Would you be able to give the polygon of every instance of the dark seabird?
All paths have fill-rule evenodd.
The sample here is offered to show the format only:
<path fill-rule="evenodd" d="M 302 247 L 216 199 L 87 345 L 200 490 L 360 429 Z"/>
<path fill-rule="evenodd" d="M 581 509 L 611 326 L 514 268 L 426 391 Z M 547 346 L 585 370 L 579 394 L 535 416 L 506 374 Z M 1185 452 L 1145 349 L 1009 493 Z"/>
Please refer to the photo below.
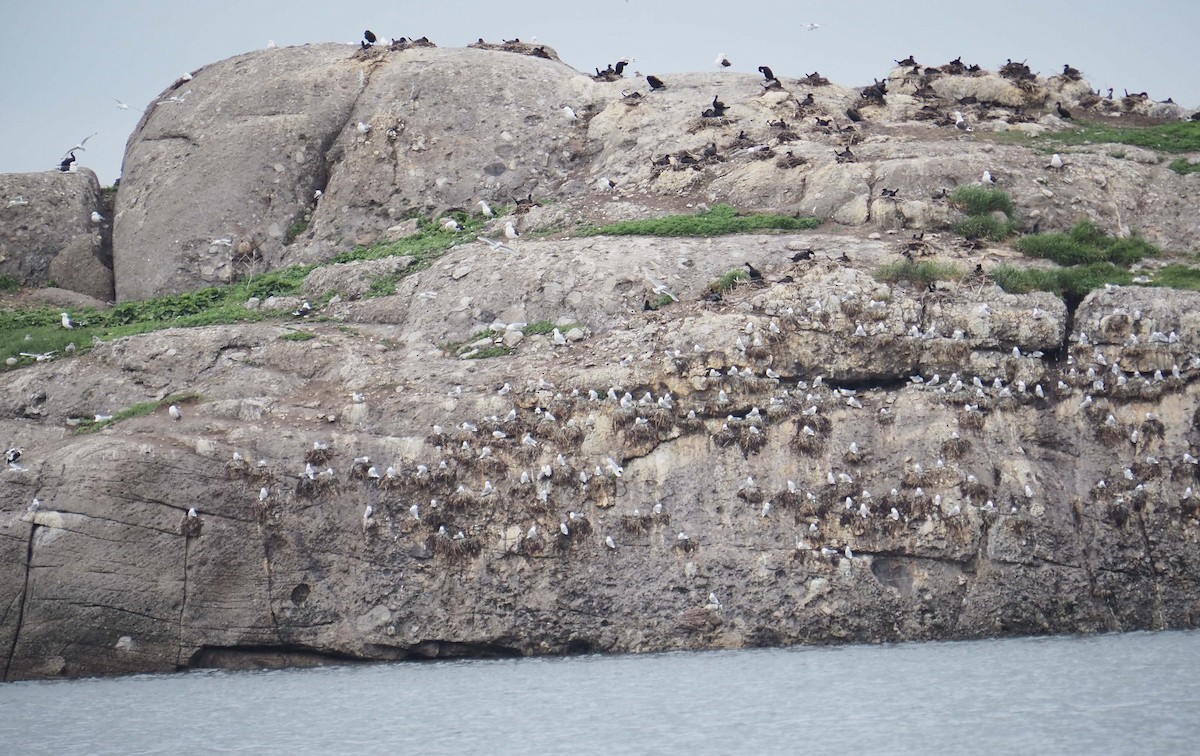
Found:
<path fill-rule="evenodd" d="M 799 107 L 803 108 L 813 106 L 815 101 L 812 94 L 808 93 L 804 99 L 799 102 Z"/>
<path fill-rule="evenodd" d="M 893 198 L 897 197 L 898 189 L 893 189 L 881 188 L 881 197 L 889 197 Z"/>
<path fill-rule="evenodd" d="M 1064 64 L 1062 75 L 1066 78 L 1073 81 L 1078 81 L 1081 77 L 1081 72 L 1068 64 Z"/>
<path fill-rule="evenodd" d="M 917 64 L 913 56 L 910 54 L 906 59 L 900 60 L 895 61 L 898 66 L 916 66 Z"/>
<path fill-rule="evenodd" d="M 77 160 L 73 152 L 67 155 L 60 163 L 59 170 L 62 172 L 70 172 L 72 164 Z"/>
<path fill-rule="evenodd" d="M 377 40 L 376 34 L 369 30 L 364 31 L 363 38 L 364 38 L 361 44 L 362 49 L 371 48 Z"/>
<path fill-rule="evenodd" d="M 619 76 L 623 75 L 623 71 L 626 66 L 628 62 L 625 60 L 620 60 L 616 62 L 613 68 L 614 72 Z"/>
<path fill-rule="evenodd" d="M 757 70 L 763 74 L 764 78 L 768 81 L 774 80 L 776 78 L 773 73 L 770 67 L 766 66 L 759 66 Z"/>
<path fill-rule="evenodd" d="M 762 276 L 761 272 L 754 267 L 751 263 L 745 262 L 744 264 L 748 270 L 750 280 L 762 280 Z"/>
<path fill-rule="evenodd" d="M 1056 110 L 1059 116 L 1064 119 L 1072 119 L 1072 115 L 1067 109 L 1062 106 L 1061 102 L 1056 101 Z"/>
<path fill-rule="evenodd" d="M 851 121 L 856 122 L 860 122 L 862 119 L 862 117 L 858 110 L 852 108 L 848 108 L 845 112 L 845 114 Z"/>
<path fill-rule="evenodd" d="M 814 252 L 811 248 L 797 253 L 790 258 L 793 263 L 798 262 L 812 260 Z"/>
<path fill-rule="evenodd" d="M 649 75 L 645 77 L 652 91 L 666 87 L 663 81 L 657 77 L 652 75 Z"/>

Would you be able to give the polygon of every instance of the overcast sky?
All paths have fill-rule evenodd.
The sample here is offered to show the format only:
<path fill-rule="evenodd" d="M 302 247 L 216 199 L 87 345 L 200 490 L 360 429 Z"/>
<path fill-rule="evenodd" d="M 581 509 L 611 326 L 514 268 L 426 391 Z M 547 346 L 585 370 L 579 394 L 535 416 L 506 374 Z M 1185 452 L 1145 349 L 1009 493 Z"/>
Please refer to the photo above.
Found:
<path fill-rule="evenodd" d="M 108 185 L 118 176 L 126 141 L 145 106 L 178 76 L 204 65 L 275 42 L 280 46 L 319 42 L 355 42 L 368 27 L 381 37 L 426 36 L 442 47 L 462 46 L 477 39 L 534 38 L 555 48 L 566 63 L 586 72 L 628 55 L 642 74 L 713 70 L 716 54 L 726 52 L 737 70 L 750 72 L 769 64 L 777 75 L 800 76 L 816 70 L 839 84 L 858 85 L 887 74 L 894 60 L 913 54 L 922 64 L 939 65 L 955 57 L 994 70 L 1010 56 L 1049 76 L 1070 62 L 1096 87 L 1147 91 L 1155 100 L 1170 97 L 1185 107 L 1200 106 L 1200 0 L 1004 0 L 1000 2 L 904 0 L 587 0 L 461 0 L 425 3 L 317 0 L 262 2 L 255 0 L 0 0 L 0 173 L 54 169 L 66 149 L 93 132 L 98 132 L 78 158 Z M 806 22 L 822 24 L 815 32 L 804 31 Z M 114 97 L 131 105 L 119 111 Z"/>

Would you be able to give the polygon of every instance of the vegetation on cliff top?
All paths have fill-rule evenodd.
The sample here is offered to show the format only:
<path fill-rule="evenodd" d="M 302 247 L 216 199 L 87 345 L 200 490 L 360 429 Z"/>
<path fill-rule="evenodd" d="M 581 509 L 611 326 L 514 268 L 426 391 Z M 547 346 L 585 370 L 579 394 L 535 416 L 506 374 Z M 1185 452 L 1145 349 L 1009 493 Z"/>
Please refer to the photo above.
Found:
<path fill-rule="evenodd" d="M 952 225 L 954 232 L 968 239 L 984 239 L 996 242 L 1005 240 L 1015 232 L 1017 226 L 1015 210 L 1011 197 L 1006 191 L 977 185 L 964 185 L 956 188 L 949 197 L 950 204 L 965 213 L 968 217 Z M 1003 213 L 1004 219 L 996 217 L 995 213 Z"/>
<path fill-rule="evenodd" d="M 807 230 L 820 226 L 821 220 L 813 217 L 796 217 L 774 214 L 762 214 L 740 215 L 735 207 L 718 204 L 705 211 L 692 215 L 678 215 L 659 218 L 620 222 L 599 227 L 588 227 L 579 232 L 584 236 L 602 235 L 693 236 L 705 237 L 765 230 Z"/>

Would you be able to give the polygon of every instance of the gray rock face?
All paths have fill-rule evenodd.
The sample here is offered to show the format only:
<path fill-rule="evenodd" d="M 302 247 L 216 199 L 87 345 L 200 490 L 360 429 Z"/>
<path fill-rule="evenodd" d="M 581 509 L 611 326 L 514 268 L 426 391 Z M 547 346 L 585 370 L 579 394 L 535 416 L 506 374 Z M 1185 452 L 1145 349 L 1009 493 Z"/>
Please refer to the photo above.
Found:
<path fill-rule="evenodd" d="M 192 80 L 167 90 L 151 105 L 128 143 L 117 206 L 114 245 L 117 298 L 125 301 L 231 281 L 260 258 L 277 259 L 286 229 L 311 207 L 313 192 L 326 184 L 334 139 L 348 126 L 353 104 L 368 79 L 369 69 L 365 62 L 350 60 L 343 45 L 316 45 L 250 53 L 200 69 Z"/>
<path fill-rule="evenodd" d="M 817 215 L 843 225 L 885 228 L 936 228 L 949 217 L 944 192 L 978 180 L 986 168 L 1013 197 L 1026 226 L 1063 227 L 1085 217 L 1111 231 L 1136 229 L 1163 246 L 1192 250 L 1200 225 L 1191 209 L 1200 198 L 1197 181 L 1139 157 L 1139 150 L 1105 146 L 1070 150 L 1064 172 L 1047 171 L 1045 155 L 1020 144 L 1001 144 L 987 134 L 1011 129 L 1036 134 L 1070 125 L 1052 114 L 1054 101 L 1104 112 L 1150 114 L 1152 103 L 1117 105 L 1090 95 L 1087 83 L 1052 77 L 1019 87 L 995 74 L 937 77 L 930 94 L 919 91 L 919 80 L 897 70 L 884 105 L 864 103 L 858 90 L 783 77 L 781 90 L 763 90 L 760 77 L 727 73 L 675 74 L 663 90 L 648 93 L 642 81 L 598 82 L 554 60 L 484 49 L 360 50 L 339 44 L 257 51 L 206 67 L 159 98 L 129 142 L 115 235 L 118 298 L 127 299 L 192 289 L 291 263 L 327 260 L 338 252 L 375 241 L 410 213 L 470 209 L 479 198 L 500 205 L 528 196 L 555 198 L 554 224 L 660 212 L 664 203 L 726 202 L 742 207 Z M 973 132 L 962 132 L 921 109 L 933 103 L 942 115 L 961 108 Z M 840 131 L 852 106 L 864 116 L 853 138 Z M 715 93 L 729 108 L 721 118 L 703 117 Z M 955 102 L 964 96 L 997 103 L 990 111 Z M 853 163 L 834 157 L 852 141 Z M 1016 108 L 1047 114 L 1034 124 Z M 670 166 L 653 165 L 665 155 L 676 156 Z M 898 190 L 896 198 L 880 197 L 883 188 Z M 679 162 L 684 150 L 698 161 Z"/>
<path fill-rule="evenodd" d="M 315 289 L 347 291 L 311 320 L 166 331 L 101 344 L 88 354 L 8 372 L 0 383 L 0 430 L 25 450 L 20 470 L 0 471 L 0 601 L 14 609 L 0 615 L 6 679 L 264 663 L 311 663 L 316 655 L 381 659 L 756 646 L 1193 626 L 1200 618 L 1200 573 L 1192 556 L 1200 527 L 1194 493 L 1200 444 L 1192 418 L 1200 404 L 1200 294 L 1129 289 L 1096 292 L 1072 310 L 1046 294 L 1009 295 L 972 276 L 931 291 L 877 281 L 867 272 L 895 255 L 894 242 L 805 234 L 717 239 L 522 241 L 514 256 L 461 246 L 399 284 L 396 295 L 352 300 L 370 267 L 347 265 Z M 511 356 L 461 360 L 436 345 L 470 338 L 488 324 L 538 320 L 585 325 L 573 339 L 502 328 L 481 341 L 509 345 Z M 187 389 L 198 393 L 175 422 L 162 410 L 85 435 L 63 433 L 71 422 Z M 747 260 L 764 272 L 765 285 L 737 287 L 717 303 L 700 299 L 709 280 Z M 665 281 L 682 299 L 654 313 L 641 309 L 653 286 L 643 270 Z M 810 248 L 815 259 L 792 263 L 793 250 Z"/>
<path fill-rule="evenodd" d="M 59 286 L 106 301 L 112 297 L 112 274 L 106 263 L 99 226 L 91 221 L 91 214 L 100 208 L 99 184 L 95 174 L 86 169 L 76 172 L 51 171 L 21 174 L 0 174 L 0 275 L 8 276 L 24 286 L 45 286 L 52 278 Z"/>

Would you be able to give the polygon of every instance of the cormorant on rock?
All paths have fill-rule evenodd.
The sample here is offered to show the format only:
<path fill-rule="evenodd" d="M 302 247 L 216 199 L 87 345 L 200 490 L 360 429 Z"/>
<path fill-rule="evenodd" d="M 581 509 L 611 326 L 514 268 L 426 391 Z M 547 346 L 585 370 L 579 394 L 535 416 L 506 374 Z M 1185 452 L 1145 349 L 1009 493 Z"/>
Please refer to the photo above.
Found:
<path fill-rule="evenodd" d="M 910 54 L 906 59 L 900 60 L 895 61 L 898 66 L 916 66 L 917 64 L 913 56 Z"/>
<path fill-rule="evenodd" d="M 71 165 L 77 160 L 72 151 L 60 162 L 59 170 L 62 172 L 71 172 Z"/>
<path fill-rule="evenodd" d="M 766 66 L 759 66 L 757 70 L 762 74 L 767 81 L 776 80 L 770 67 Z"/>
<path fill-rule="evenodd" d="M 744 264 L 748 270 L 750 280 L 754 281 L 763 279 L 761 272 L 754 267 L 751 263 L 745 262 Z"/>
<path fill-rule="evenodd" d="M 728 107 L 724 103 L 720 101 L 718 95 L 714 95 L 711 108 L 705 109 L 702 113 L 702 117 L 719 117 L 723 116 Z"/>
<path fill-rule="evenodd" d="M 657 77 L 649 74 L 646 79 L 652 90 L 657 90 L 665 87 L 665 83 Z"/>
<path fill-rule="evenodd" d="M 814 251 L 810 248 L 796 253 L 790 258 L 792 262 L 808 261 L 813 259 Z"/>
<path fill-rule="evenodd" d="M 1062 106 L 1061 102 L 1056 101 L 1056 110 L 1059 116 L 1064 119 L 1072 119 L 1072 116 L 1069 110 L 1068 110 Z"/>
<path fill-rule="evenodd" d="M 378 37 L 369 29 L 364 31 L 363 36 L 362 48 L 365 49 L 370 47 L 376 43 Z"/>
<path fill-rule="evenodd" d="M 898 189 L 893 189 L 881 188 L 881 197 L 889 197 L 893 198 L 897 197 L 898 193 Z"/>
<path fill-rule="evenodd" d="M 799 102 L 799 107 L 801 108 L 813 106 L 815 102 L 812 94 L 808 93 L 804 99 Z"/>
<path fill-rule="evenodd" d="M 862 117 L 858 110 L 852 108 L 848 108 L 845 112 L 845 114 L 851 121 L 856 122 L 862 122 Z"/>
<path fill-rule="evenodd" d="M 629 62 L 623 59 L 617 61 L 613 68 L 614 72 L 619 76 L 623 75 L 623 71 Z"/>
<path fill-rule="evenodd" d="M 1062 76 L 1072 81 L 1078 81 L 1081 77 L 1081 72 L 1068 64 L 1064 64 Z"/>

